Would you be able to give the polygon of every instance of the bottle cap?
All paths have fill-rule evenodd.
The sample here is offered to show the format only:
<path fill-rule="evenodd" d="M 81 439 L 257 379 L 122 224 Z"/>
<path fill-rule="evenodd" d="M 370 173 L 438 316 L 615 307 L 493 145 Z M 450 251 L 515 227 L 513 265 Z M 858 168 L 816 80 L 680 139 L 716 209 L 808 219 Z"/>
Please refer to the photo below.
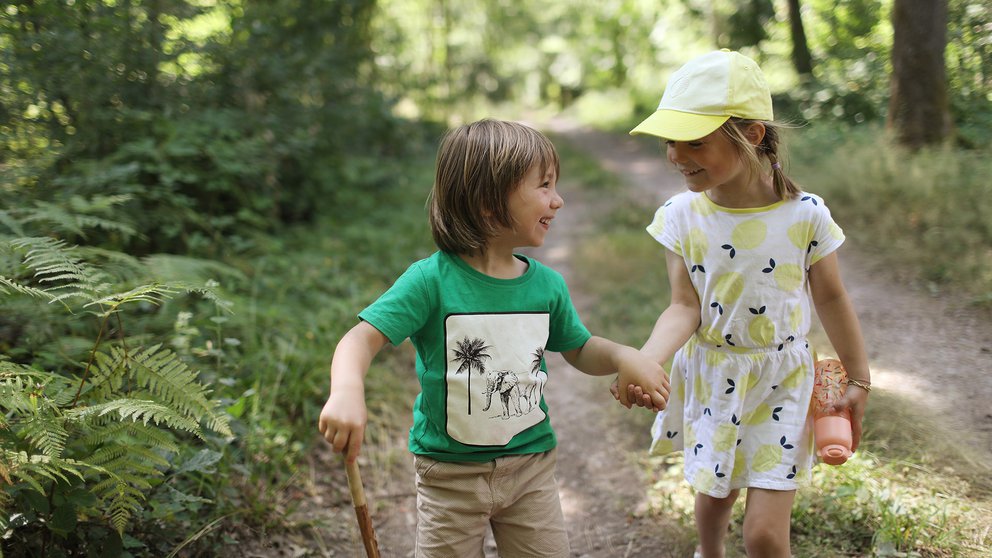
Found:
<path fill-rule="evenodd" d="M 839 465 L 845 463 L 852 454 L 852 452 L 847 448 L 838 444 L 831 445 L 828 445 L 820 449 L 817 454 L 823 462 L 829 465 Z"/>

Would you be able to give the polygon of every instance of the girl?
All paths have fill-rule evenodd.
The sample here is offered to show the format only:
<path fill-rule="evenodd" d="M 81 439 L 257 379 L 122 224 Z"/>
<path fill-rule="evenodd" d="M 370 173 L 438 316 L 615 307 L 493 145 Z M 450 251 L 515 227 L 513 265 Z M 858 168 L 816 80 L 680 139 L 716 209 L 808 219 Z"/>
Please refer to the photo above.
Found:
<path fill-rule="evenodd" d="M 542 392 L 549 375 L 544 360 L 545 350 L 561 352 L 570 364 L 586 374 L 603 375 L 619 371 L 620 386 L 635 383 L 654 409 L 664 408 L 668 397 L 668 380 L 661 366 L 633 348 L 590 335 L 578 317 L 561 276 L 535 260 L 515 253 L 515 248 L 541 246 L 563 201 L 556 188 L 560 160 L 551 142 L 538 131 L 514 122 L 483 120 L 449 131 L 438 152 L 435 183 L 429 199 L 430 224 L 438 252 L 411 265 L 386 293 L 359 314 L 360 321 L 338 343 L 331 361 L 331 392 L 320 415 L 318 427 L 324 438 L 350 462 L 357 458 L 367 422 L 364 379 L 373 358 L 388 342 L 397 345 L 409 337 L 416 348 L 416 372 L 422 388 L 415 401 L 408 447 L 415 456 L 418 519 L 416 557 L 482 557 L 486 526 L 491 526 L 501 556 L 568 557 L 569 549 L 555 478 L 555 438 Z"/>
<path fill-rule="evenodd" d="M 815 459 L 807 417 L 813 382 L 813 360 L 806 338 L 811 321 L 808 292 L 826 332 L 851 377 L 846 397 L 836 409 L 851 409 L 855 448 L 861 439 L 861 423 L 870 388 L 869 372 L 858 320 L 840 278 L 836 252 L 845 238 L 820 197 L 800 190 L 783 172 L 778 158 L 779 132 L 773 124 L 771 95 L 756 62 L 736 52 L 718 51 L 691 60 L 671 76 L 657 111 L 630 132 L 663 138 L 669 160 L 684 176 L 689 190 L 675 196 L 658 209 L 647 231 L 665 247 L 672 299 L 642 350 L 662 364 L 676 352 L 671 370 L 672 396 L 667 409 L 655 419 L 652 453 L 685 452 L 684 476 L 697 493 L 695 514 L 700 544 L 696 556 L 722 557 L 732 508 L 741 488 L 748 488 L 743 528 L 747 556 L 790 557 L 790 514 L 797 486 L 807 477 Z M 641 406 L 651 404 L 636 388 L 629 387 L 628 398 Z"/>

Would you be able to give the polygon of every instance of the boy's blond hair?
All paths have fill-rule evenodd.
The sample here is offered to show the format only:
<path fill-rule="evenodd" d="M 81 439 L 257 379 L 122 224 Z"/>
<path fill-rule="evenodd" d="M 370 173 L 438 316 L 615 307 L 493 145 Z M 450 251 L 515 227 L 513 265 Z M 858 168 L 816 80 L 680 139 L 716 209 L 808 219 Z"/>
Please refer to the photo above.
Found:
<path fill-rule="evenodd" d="M 442 140 L 437 157 L 435 181 L 427 202 L 431 229 L 435 243 L 442 251 L 458 254 L 475 254 L 484 252 L 488 241 L 499 232 L 500 228 L 513 226 L 508 204 L 509 196 L 533 166 L 537 164 L 542 175 L 553 167 L 557 177 L 560 170 L 559 156 L 550 140 L 537 130 L 519 123 L 490 119 L 485 119 L 450 130 Z"/>

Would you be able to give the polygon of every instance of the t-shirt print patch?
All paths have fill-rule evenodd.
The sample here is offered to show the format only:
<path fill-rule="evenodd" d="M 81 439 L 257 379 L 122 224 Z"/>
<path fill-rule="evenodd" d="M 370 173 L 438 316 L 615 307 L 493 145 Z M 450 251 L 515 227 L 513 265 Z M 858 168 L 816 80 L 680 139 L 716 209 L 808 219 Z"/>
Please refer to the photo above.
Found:
<path fill-rule="evenodd" d="M 448 316 L 445 322 L 446 338 L 447 434 L 465 445 L 504 446 L 517 434 L 545 420 L 546 416 L 539 405 L 548 375 L 542 369 L 544 351 L 549 335 L 549 313 L 513 314 L 456 314 Z"/>

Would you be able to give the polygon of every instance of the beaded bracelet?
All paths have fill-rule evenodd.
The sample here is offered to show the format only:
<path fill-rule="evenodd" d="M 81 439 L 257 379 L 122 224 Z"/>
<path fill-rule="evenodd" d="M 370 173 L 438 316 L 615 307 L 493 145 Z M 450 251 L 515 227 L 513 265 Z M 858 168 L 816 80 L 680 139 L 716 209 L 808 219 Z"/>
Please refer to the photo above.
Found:
<path fill-rule="evenodd" d="M 866 381 L 848 378 L 847 380 L 847 384 L 856 386 L 861 388 L 870 393 L 872 388 L 871 387 L 871 381 Z"/>

